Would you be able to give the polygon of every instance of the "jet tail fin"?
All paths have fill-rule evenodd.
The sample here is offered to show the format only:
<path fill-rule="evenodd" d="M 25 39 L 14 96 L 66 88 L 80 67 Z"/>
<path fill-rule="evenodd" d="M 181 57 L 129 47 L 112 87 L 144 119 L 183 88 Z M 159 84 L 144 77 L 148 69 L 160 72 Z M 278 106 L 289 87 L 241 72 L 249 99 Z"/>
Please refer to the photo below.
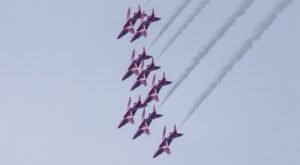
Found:
<path fill-rule="evenodd" d="M 138 9 L 138 13 L 141 12 L 141 8 L 139 4 Z"/>
<path fill-rule="evenodd" d="M 153 7 L 152 12 L 152 16 L 155 17 L 155 12 Z"/>
<path fill-rule="evenodd" d="M 143 46 L 143 54 L 146 54 L 145 46 Z"/>
<path fill-rule="evenodd" d="M 153 113 L 157 114 L 156 113 L 156 108 L 154 104 L 153 106 Z"/>

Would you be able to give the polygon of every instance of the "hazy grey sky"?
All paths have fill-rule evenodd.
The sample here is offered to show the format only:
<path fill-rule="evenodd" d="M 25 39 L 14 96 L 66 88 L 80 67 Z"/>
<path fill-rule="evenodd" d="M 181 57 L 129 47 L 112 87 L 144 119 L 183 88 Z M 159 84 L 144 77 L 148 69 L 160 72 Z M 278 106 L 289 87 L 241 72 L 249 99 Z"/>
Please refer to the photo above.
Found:
<path fill-rule="evenodd" d="M 281 0 L 256 1 L 249 9 L 214 47 L 159 111 L 165 115 L 151 124 L 151 136 L 143 136 L 133 141 L 131 139 L 140 121 L 141 112 L 136 114 L 136 125 L 128 125 L 117 131 L 117 127 L 126 109 L 129 95 L 136 101 L 139 93 L 144 99 L 150 87 L 138 89 L 132 93 L 128 92 L 134 80 L 120 81 L 128 66 L 132 49 L 136 48 L 137 52 L 141 51 L 143 45 L 148 46 L 175 9 L 180 5 L 181 1 L 164 1 L 152 0 L 145 9 L 148 14 L 154 6 L 158 16 L 163 19 L 149 27 L 147 39 L 142 38 L 131 45 L 129 35 L 119 40 L 115 40 L 125 20 L 127 9 L 130 5 L 134 11 L 139 4 L 143 5 L 145 1 L 133 0 L 120 1 L 72 0 L 10 0 L 0 2 L 0 165 L 77 165 L 122 164 L 159 164 L 252 165 L 300 165 L 300 139 L 300 86 L 300 55 L 300 23 L 297 18 L 300 14 L 300 2 L 296 1 L 280 14 L 274 23 L 255 44 L 252 48 L 179 131 L 185 134 L 182 138 L 175 140 L 171 147 L 171 155 L 164 154 L 153 160 L 152 157 L 161 140 L 162 127 L 166 124 L 169 131 L 174 123 L 180 123 L 196 99 L 242 45 L 244 41 L 252 35 L 255 28 Z M 238 6 L 241 0 L 224 1 L 213 0 L 197 17 L 157 63 L 163 68 L 156 72 L 159 79 L 162 75 L 162 71 L 166 72 L 168 80 L 176 80 L 193 58 L 206 44 Z M 169 39 L 181 24 L 193 11 L 199 1 L 194 0 L 190 4 L 158 41 L 148 52 L 155 57 L 159 54 Z M 163 88 L 159 96 L 161 100 L 170 88 Z"/>

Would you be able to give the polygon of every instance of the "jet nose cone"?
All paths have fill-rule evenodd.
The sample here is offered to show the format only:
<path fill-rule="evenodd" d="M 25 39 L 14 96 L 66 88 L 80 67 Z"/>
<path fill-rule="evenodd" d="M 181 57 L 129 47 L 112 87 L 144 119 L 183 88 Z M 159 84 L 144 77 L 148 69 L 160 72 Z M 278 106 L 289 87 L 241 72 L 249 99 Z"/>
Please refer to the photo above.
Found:
<path fill-rule="evenodd" d="M 118 127 L 118 129 L 121 128 L 124 124 L 122 122 L 118 125 L 117 129 Z"/>
<path fill-rule="evenodd" d="M 137 134 L 135 134 L 132 139 L 133 140 L 135 140 L 137 138 Z"/>

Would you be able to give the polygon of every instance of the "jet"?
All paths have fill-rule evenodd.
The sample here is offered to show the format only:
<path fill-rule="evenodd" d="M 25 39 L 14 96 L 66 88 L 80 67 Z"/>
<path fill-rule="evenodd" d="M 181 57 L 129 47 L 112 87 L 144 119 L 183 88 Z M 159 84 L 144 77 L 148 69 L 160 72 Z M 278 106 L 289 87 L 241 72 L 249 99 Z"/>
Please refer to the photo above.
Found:
<path fill-rule="evenodd" d="M 144 106 L 148 106 L 146 105 L 153 100 L 155 100 L 157 103 L 159 100 L 158 94 L 162 87 L 168 85 L 172 83 L 171 81 L 167 81 L 165 75 L 165 73 L 163 73 L 163 77 L 161 81 L 160 79 L 156 85 L 155 83 L 156 75 L 153 76 L 152 87 L 149 92 L 147 97 L 143 103 Z"/>
<path fill-rule="evenodd" d="M 131 91 L 138 87 L 142 84 L 145 86 L 147 86 L 147 80 L 144 73 L 145 73 L 145 70 L 143 70 L 144 66 L 144 60 L 141 65 L 141 67 L 140 74 L 139 74 L 137 79 L 133 86 L 132 85 Z"/>
<path fill-rule="evenodd" d="M 147 65 L 147 68 L 145 70 L 145 77 L 147 78 L 151 72 L 157 70 L 161 68 L 160 66 L 156 66 L 154 62 L 154 58 L 152 56 L 152 61 L 150 65 Z"/>
<path fill-rule="evenodd" d="M 135 31 L 132 23 L 132 19 L 130 17 L 130 8 L 128 8 L 127 17 L 125 25 L 124 25 L 122 30 L 119 34 L 117 38 L 118 39 L 119 39 L 125 35 L 129 32 L 133 34 L 135 33 Z"/>
<path fill-rule="evenodd" d="M 144 107 L 145 106 L 150 102 L 153 100 L 155 100 L 157 102 L 159 101 L 157 89 L 157 85 L 155 83 L 156 75 L 154 74 L 152 83 L 152 87 L 150 91 L 151 92 L 149 92 L 147 97 L 143 103 Z"/>
<path fill-rule="evenodd" d="M 131 98 L 130 96 L 129 100 L 126 113 L 124 114 L 126 115 L 124 115 L 122 120 L 118 126 L 118 128 L 120 128 L 129 122 L 132 124 L 134 124 L 134 116 L 138 109 L 143 107 L 143 105 L 141 101 L 141 97 L 139 95 L 139 100 L 135 103 L 134 104 L 132 107 L 130 107 L 131 103 Z"/>
<path fill-rule="evenodd" d="M 158 83 L 156 87 L 157 93 L 159 93 L 162 87 L 168 85 L 172 83 L 171 81 L 167 81 L 165 74 L 164 72 L 163 74 L 163 78 L 162 79 L 158 81 Z"/>
<path fill-rule="evenodd" d="M 138 12 L 134 13 L 133 17 L 131 18 L 131 22 L 134 26 L 137 20 L 143 18 L 141 17 L 145 17 L 148 15 L 143 12 L 142 14 L 140 4 L 138 7 Z"/>
<path fill-rule="evenodd" d="M 135 62 L 137 66 L 138 68 L 142 62 L 146 60 L 151 58 L 152 56 L 147 55 L 146 52 L 145 47 L 143 47 L 143 52 L 142 53 L 138 55 L 138 57 L 135 61 Z"/>
<path fill-rule="evenodd" d="M 154 62 L 154 58 L 152 56 L 152 61 L 150 65 L 147 65 L 147 67 L 144 71 L 143 69 L 144 63 L 143 61 L 142 64 L 141 70 L 134 85 L 132 86 L 131 91 L 138 87 L 142 84 L 145 86 L 147 86 L 147 78 L 151 72 L 152 71 L 162 68 L 160 66 L 156 66 Z"/>
<path fill-rule="evenodd" d="M 137 59 L 135 59 L 135 49 L 133 49 L 131 60 L 131 63 L 129 67 L 128 66 L 128 70 L 123 77 L 122 80 L 123 81 L 129 77 L 133 74 L 137 75 L 138 77 L 139 73 L 138 68 L 142 62 L 146 60 L 151 58 L 152 56 L 147 55 L 146 52 L 145 47 L 143 47 L 143 51 L 142 53 L 138 55 Z"/>
<path fill-rule="evenodd" d="M 132 108 L 130 107 L 131 103 L 131 98 L 130 96 L 128 103 L 127 110 L 125 114 L 126 115 L 124 115 L 122 120 L 118 126 L 118 128 L 120 128 L 129 122 L 132 124 L 134 124 L 134 120 L 133 116 L 134 117 L 132 113 Z"/>
<path fill-rule="evenodd" d="M 138 67 L 136 63 L 135 56 L 135 49 L 133 49 L 131 60 L 131 62 L 130 66 L 129 66 L 127 71 L 123 77 L 122 80 L 123 81 L 129 77 L 134 74 L 138 76 L 139 74 Z"/>
<path fill-rule="evenodd" d="M 133 137 L 133 141 L 135 139 L 144 133 L 148 135 L 150 134 L 149 127 L 152 121 L 153 120 L 161 117 L 164 115 L 158 114 L 156 113 L 155 106 L 153 106 L 153 112 L 148 114 L 150 115 L 146 118 L 145 117 L 145 107 L 143 110 L 142 117 L 142 121 L 137 131 Z"/>
<path fill-rule="evenodd" d="M 152 22 L 155 22 L 161 20 L 161 18 L 156 17 L 155 14 L 154 9 L 152 9 L 152 13 L 149 17 L 148 15 L 146 22 L 145 20 L 145 26 L 147 30 L 148 28 Z"/>
<path fill-rule="evenodd" d="M 135 103 L 134 104 L 131 111 L 132 111 L 133 116 L 134 116 L 138 109 L 142 108 L 145 106 L 142 104 L 141 97 L 139 94 L 139 98 L 137 102 Z"/>
<path fill-rule="evenodd" d="M 159 144 L 159 148 L 155 153 L 153 157 L 154 158 L 163 153 L 163 152 L 167 152 L 165 153 L 170 154 L 171 152 L 169 147 L 171 143 L 173 140 L 173 139 L 183 136 L 183 134 L 182 133 L 178 133 L 176 127 L 176 125 L 174 125 L 174 131 L 169 133 L 169 136 L 166 137 L 165 135 L 166 133 L 166 126 L 164 127 L 162 141 L 160 145 Z"/>
<path fill-rule="evenodd" d="M 145 25 L 145 21 L 142 19 L 144 19 L 143 15 L 141 19 L 141 23 L 140 25 L 136 31 L 136 32 L 130 41 L 131 42 L 132 42 L 141 37 L 142 36 L 147 37 L 147 30 Z"/>

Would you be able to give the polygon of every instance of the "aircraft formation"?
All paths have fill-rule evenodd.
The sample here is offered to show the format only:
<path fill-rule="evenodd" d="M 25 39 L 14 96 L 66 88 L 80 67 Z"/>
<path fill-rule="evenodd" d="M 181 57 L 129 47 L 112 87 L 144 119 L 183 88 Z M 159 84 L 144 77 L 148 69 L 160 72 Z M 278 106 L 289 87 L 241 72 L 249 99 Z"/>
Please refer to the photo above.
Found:
<path fill-rule="evenodd" d="M 146 118 L 146 110 L 151 102 L 158 102 L 159 100 L 158 94 L 164 86 L 167 86 L 173 82 L 167 80 L 165 73 L 163 71 L 162 78 L 156 82 L 156 74 L 153 74 L 151 88 L 147 94 L 147 96 L 143 101 L 140 94 L 137 101 L 131 104 L 132 100 L 130 96 L 127 106 L 127 109 L 121 121 L 117 127 L 120 128 L 128 124 L 128 123 L 133 124 L 135 123 L 135 115 L 140 109 L 142 112 L 141 123 L 140 123 L 136 132 L 133 136 L 133 140 L 139 137 L 143 134 L 150 135 L 150 126 L 152 122 L 155 119 L 161 118 L 163 115 L 157 113 L 155 105 L 152 106 L 152 113 L 151 111 Z M 156 71 L 161 69 L 161 67 L 156 65 L 154 61 L 154 57 L 147 54 L 145 46 L 144 45 L 142 52 L 136 56 L 136 52 L 134 48 L 131 56 L 131 61 L 129 65 L 127 70 L 122 78 L 122 82 L 132 77 L 136 79 L 130 90 L 133 91 L 138 88 L 142 86 L 147 86 L 147 82 L 148 78 L 152 72 Z M 152 10 L 152 14 L 148 16 L 144 11 L 142 12 L 140 5 L 137 10 L 131 17 L 131 10 L 129 7 L 128 9 L 126 21 L 122 29 L 117 38 L 118 40 L 127 34 L 127 33 L 131 33 L 133 35 L 130 41 L 132 42 L 136 40 L 142 36 L 147 37 L 147 31 L 151 23 L 155 22 L 160 20 L 161 18 L 155 16 L 154 8 Z M 170 155 L 170 150 L 169 146 L 174 139 L 183 135 L 183 134 L 177 132 L 176 125 L 174 125 L 174 130 L 166 137 L 166 125 L 163 129 L 163 134 L 162 141 L 157 150 L 154 154 L 153 159 L 164 152 Z M 135 31 L 134 26 L 139 19 L 141 22 L 137 29 Z M 148 62 L 148 65 L 144 65 Z"/>
<path fill-rule="evenodd" d="M 147 37 L 147 31 L 151 23 L 161 20 L 159 19 L 162 19 L 157 17 L 156 18 L 154 9 L 153 8 L 152 13 L 149 17 L 144 11 L 142 13 L 141 8 L 139 5 L 138 10 L 138 11 L 134 13 L 132 17 L 131 16 L 131 10 L 129 7 L 127 13 L 126 21 L 121 31 L 117 37 L 117 39 L 119 39 L 126 35 L 126 34 L 131 33 L 133 36 L 130 41 L 131 42 L 133 42 L 141 37 L 141 36 L 146 37 Z M 138 19 L 141 19 L 140 24 L 136 30 L 135 29 L 134 27 Z"/>

